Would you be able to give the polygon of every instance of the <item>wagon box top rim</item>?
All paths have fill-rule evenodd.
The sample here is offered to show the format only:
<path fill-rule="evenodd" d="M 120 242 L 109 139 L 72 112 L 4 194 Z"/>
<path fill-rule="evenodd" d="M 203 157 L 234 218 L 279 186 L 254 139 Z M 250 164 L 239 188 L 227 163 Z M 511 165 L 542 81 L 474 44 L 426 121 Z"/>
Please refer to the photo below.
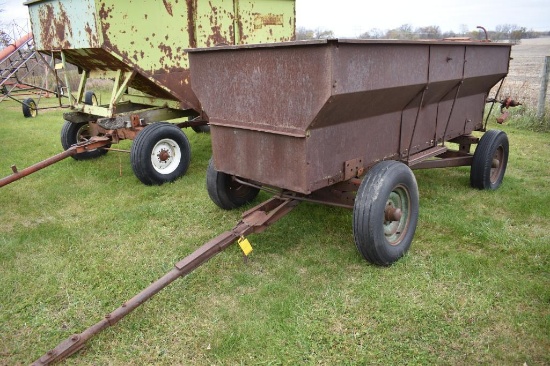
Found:
<path fill-rule="evenodd" d="M 214 47 L 192 48 L 185 49 L 185 51 L 190 53 L 209 52 L 225 50 L 253 49 L 262 48 L 268 48 L 289 47 L 309 45 L 344 44 L 361 44 L 384 45 L 389 45 L 393 44 L 400 45 L 452 45 L 485 46 L 511 47 L 512 43 L 498 43 L 489 41 L 469 40 L 460 38 L 456 39 L 426 40 L 402 40 L 386 39 L 382 40 L 378 39 L 358 39 L 336 38 L 331 38 L 327 39 L 294 41 L 271 43 L 236 45 L 219 45 Z"/>

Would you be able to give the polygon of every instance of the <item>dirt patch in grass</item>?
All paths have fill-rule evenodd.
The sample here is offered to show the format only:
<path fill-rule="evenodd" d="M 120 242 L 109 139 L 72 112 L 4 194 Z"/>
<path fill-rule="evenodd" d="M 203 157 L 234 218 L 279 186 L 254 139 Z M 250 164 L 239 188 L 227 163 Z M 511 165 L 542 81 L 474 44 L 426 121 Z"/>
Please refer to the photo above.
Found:
<path fill-rule="evenodd" d="M 525 39 L 512 47 L 509 73 L 503 85 L 501 92 L 501 96 L 510 96 L 514 99 L 520 101 L 528 107 L 536 108 L 540 90 L 542 70 L 544 64 L 545 56 L 550 56 L 550 37 Z M 547 98 L 546 105 L 550 107 L 550 98 Z"/>

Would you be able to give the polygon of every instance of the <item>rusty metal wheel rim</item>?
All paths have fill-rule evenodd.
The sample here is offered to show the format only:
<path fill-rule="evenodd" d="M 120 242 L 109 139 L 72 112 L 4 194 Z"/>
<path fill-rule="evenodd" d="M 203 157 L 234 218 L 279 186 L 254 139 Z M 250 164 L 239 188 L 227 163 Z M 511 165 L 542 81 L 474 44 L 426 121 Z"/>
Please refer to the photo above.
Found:
<path fill-rule="evenodd" d="M 390 245 L 398 245 L 405 236 L 407 231 L 411 208 L 410 196 L 406 187 L 402 185 L 398 185 L 391 192 L 386 202 L 386 207 L 384 211 L 384 217 L 383 221 L 384 233 L 386 239 Z M 394 212 L 398 210 L 398 214 L 391 218 L 387 216 L 392 216 L 389 212 Z"/>
<path fill-rule="evenodd" d="M 495 183 L 499 178 L 501 174 L 503 167 L 504 150 L 502 146 L 499 146 L 496 150 L 493 156 L 490 174 L 490 179 L 491 183 Z"/>
<path fill-rule="evenodd" d="M 153 148 L 151 154 L 151 162 L 153 167 L 158 173 L 163 174 L 170 174 L 176 170 L 180 163 L 182 154 L 179 145 L 175 141 L 171 139 L 166 138 L 158 141 Z"/>
<path fill-rule="evenodd" d="M 33 101 L 31 102 L 29 102 L 28 105 L 30 111 L 31 117 L 36 117 L 37 115 L 37 107 L 35 102 Z"/>
<path fill-rule="evenodd" d="M 76 134 L 76 139 L 77 143 L 84 142 L 88 141 L 92 136 L 91 135 L 89 124 L 85 124 L 79 128 Z"/>

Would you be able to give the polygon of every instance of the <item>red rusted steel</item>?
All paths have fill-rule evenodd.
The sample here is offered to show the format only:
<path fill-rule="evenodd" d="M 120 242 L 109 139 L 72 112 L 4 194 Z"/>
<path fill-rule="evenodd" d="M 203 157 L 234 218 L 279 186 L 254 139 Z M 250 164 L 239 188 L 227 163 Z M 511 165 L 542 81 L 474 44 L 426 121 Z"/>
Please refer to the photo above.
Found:
<path fill-rule="evenodd" d="M 0 188 L 15 181 L 23 178 L 28 175 L 29 175 L 58 162 L 66 158 L 89 150 L 93 150 L 108 145 L 111 141 L 111 139 L 107 137 L 92 137 L 89 141 L 75 145 L 61 153 L 55 155 L 31 166 L 19 171 L 13 164 L 12 168 L 13 174 L 0 179 Z"/>
<path fill-rule="evenodd" d="M 274 197 L 243 213 L 241 221 L 231 230 L 225 232 L 206 243 L 191 254 L 177 263 L 172 270 L 146 288 L 138 294 L 123 304 L 100 321 L 79 334 L 74 334 L 49 351 L 33 363 L 33 365 L 48 365 L 62 360 L 76 352 L 84 346 L 85 342 L 106 328 L 115 324 L 120 320 L 178 278 L 187 275 L 214 256 L 235 242 L 241 237 L 249 234 L 262 232 L 270 225 L 291 211 L 299 202 L 292 199 Z"/>

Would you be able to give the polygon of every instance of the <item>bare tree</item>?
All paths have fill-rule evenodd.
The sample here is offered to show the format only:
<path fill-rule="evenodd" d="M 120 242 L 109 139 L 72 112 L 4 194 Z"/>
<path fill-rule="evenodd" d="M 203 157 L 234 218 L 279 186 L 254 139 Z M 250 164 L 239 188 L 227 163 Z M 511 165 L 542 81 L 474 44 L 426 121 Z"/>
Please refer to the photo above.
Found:
<path fill-rule="evenodd" d="M 7 32 L 5 30 L 5 25 L 1 23 L 0 24 L 0 45 L 2 48 L 7 47 L 10 43 L 11 42 L 11 38 Z M 4 3 L 0 3 L 0 13 L 4 12 Z"/>
<path fill-rule="evenodd" d="M 418 36 L 419 38 L 428 39 L 438 39 L 442 38 L 442 34 L 440 29 L 439 26 L 435 26 L 433 25 L 431 26 L 416 28 L 415 32 Z"/>
<path fill-rule="evenodd" d="M 323 39 L 334 38 L 334 32 L 331 30 L 327 30 L 322 28 L 318 28 L 314 30 L 308 29 L 304 27 L 299 27 L 296 31 L 296 39 L 298 40 L 317 39 Z"/>
<path fill-rule="evenodd" d="M 304 27 L 298 27 L 296 30 L 296 40 L 302 40 L 313 39 L 314 37 L 313 30 L 307 29 Z"/>
<path fill-rule="evenodd" d="M 468 34 L 469 30 L 467 25 L 465 24 L 461 24 L 459 28 L 459 34 L 462 36 L 466 36 Z"/>
<path fill-rule="evenodd" d="M 416 38 L 414 33 L 413 30 L 412 25 L 408 24 L 403 24 L 398 28 L 392 29 L 387 31 L 386 36 L 386 38 L 391 39 L 411 40 Z"/>
<path fill-rule="evenodd" d="M 361 34 L 360 34 L 358 38 L 365 39 L 381 39 L 385 37 L 385 32 L 382 30 L 378 28 L 373 28 L 368 31 Z"/>

